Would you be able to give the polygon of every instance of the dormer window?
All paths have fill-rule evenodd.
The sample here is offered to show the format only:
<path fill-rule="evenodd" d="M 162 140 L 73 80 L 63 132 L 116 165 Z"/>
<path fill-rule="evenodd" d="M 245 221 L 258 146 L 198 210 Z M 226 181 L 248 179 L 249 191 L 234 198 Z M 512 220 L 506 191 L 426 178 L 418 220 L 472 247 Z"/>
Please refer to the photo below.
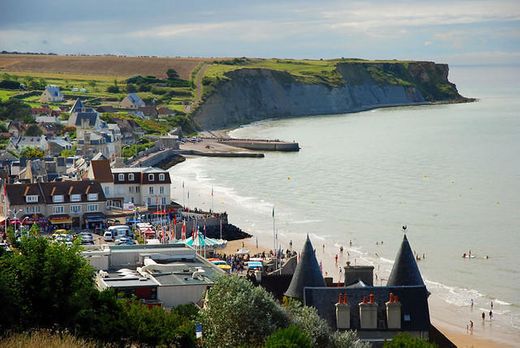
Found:
<path fill-rule="evenodd" d="M 98 193 L 89 193 L 88 196 L 88 201 L 94 201 L 98 200 Z"/>
<path fill-rule="evenodd" d="M 149 174 L 148 177 L 149 182 L 150 181 L 154 181 L 154 174 Z"/>
<path fill-rule="evenodd" d="M 29 203 L 37 203 L 38 201 L 38 195 L 27 195 L 26 198 L 26 202 Z"/>
<path fill-rule="evenodd" d="M 118 180 L 120 181 L 124 181 L 124 174 L 118 174 Z"/>
<path fill-rule="evenodd" d="M 159 174 L 159 181 L 164 181 L 165 179 L 165 174 Z"/>
<path fill-rule="evenodd" d="M 64 195 L 53 195 L 52 198 L 53 203 L 60 203 L 64 202 Z"/>
<path fill-rule="evenodd" d="M 128 174 L 128 179 L 129 181 L 133 181 L 134 179 L 134 175 L 135 174 L 132 173 Z"/>
<path fill-rule="evenodd" d="M 80 202 L 81 200 L 81 194 L 72 194 L 70 197 L 71 202 Z"/>

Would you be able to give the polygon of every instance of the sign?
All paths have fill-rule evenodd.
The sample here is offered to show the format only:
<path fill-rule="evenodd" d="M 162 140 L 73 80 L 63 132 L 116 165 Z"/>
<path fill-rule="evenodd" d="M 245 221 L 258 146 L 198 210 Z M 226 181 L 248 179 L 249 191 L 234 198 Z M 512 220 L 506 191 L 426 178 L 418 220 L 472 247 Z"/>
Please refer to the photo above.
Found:
<path fill-rule="evenodd" d="M 196 337 L 197 339 L 202 338 L 202 324 L 200 323 L 196 323 L 195 326 L 195 331 Z"/>

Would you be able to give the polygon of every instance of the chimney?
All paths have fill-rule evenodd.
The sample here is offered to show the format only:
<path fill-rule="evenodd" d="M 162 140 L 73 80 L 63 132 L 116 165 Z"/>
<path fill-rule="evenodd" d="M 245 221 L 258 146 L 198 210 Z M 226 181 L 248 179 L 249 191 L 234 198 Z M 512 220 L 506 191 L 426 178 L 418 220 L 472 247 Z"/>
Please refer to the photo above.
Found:
<path fill-rule="evenodd" d="M 374 294 L 370 293 L 368 302 L 366 298 L 363 298 L 363 302 L 359 303 L 359 307 L 360 323 L 361 329 L 377 329 L 377 312 L 378 306 L 374 299 Z"/>
<path fill-rule="evenodd" d="M 347 293 L 343 294 L 339 293 L 338 303 L 335 304 L 336 310 L 336 323 L 337 329 L 350 329 L 350 306 L 347 302 Z"/>
<path fill-rule="evenodd" d="M 398 296 L 394 295 L 391 292 L 389 295 L 389 300 L 386 304 L 387 328 L 390 329 L 401 329 L 401 304 L 399 301 Z"/>

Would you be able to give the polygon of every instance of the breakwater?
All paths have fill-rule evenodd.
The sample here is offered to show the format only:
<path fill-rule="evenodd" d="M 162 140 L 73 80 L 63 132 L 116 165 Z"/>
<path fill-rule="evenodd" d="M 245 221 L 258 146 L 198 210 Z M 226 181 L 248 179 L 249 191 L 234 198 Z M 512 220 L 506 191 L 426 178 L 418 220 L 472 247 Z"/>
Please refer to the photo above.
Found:
<path fill-rule="evenodd" d="M 274 151 L 291 152 L 295 152 L 300 150 L 299 144 L 295 142 L 286 142 L 278 140 L 269 140 L 247 139 L 218 139 L 218 142 L 228 145 L 257 151 Z"/>

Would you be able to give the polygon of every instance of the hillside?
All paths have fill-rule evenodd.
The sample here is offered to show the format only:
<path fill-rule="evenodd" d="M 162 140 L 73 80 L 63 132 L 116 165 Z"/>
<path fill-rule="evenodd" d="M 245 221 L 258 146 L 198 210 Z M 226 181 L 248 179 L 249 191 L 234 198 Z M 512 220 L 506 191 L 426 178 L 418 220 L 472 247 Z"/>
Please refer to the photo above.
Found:
<path fill-rule="evenodd" d="M 204 129 L 215 129 L 229 127 L 269 118 L 290 117 L 323 114 L 334 114 L 354 112 L 380 107 L 434 103 L 461 102 L 470 101 L 458 93 L 456 86 L 448 80 L 448 65 L 430 62 L 342 60 L 317 61 L 271 60 L 243 60 L 237 59 L 233 62 L 219 62 L 208 67 L 204 81 L 204 94 L 203 101 L 192 116 L 197 125 Z"/>

